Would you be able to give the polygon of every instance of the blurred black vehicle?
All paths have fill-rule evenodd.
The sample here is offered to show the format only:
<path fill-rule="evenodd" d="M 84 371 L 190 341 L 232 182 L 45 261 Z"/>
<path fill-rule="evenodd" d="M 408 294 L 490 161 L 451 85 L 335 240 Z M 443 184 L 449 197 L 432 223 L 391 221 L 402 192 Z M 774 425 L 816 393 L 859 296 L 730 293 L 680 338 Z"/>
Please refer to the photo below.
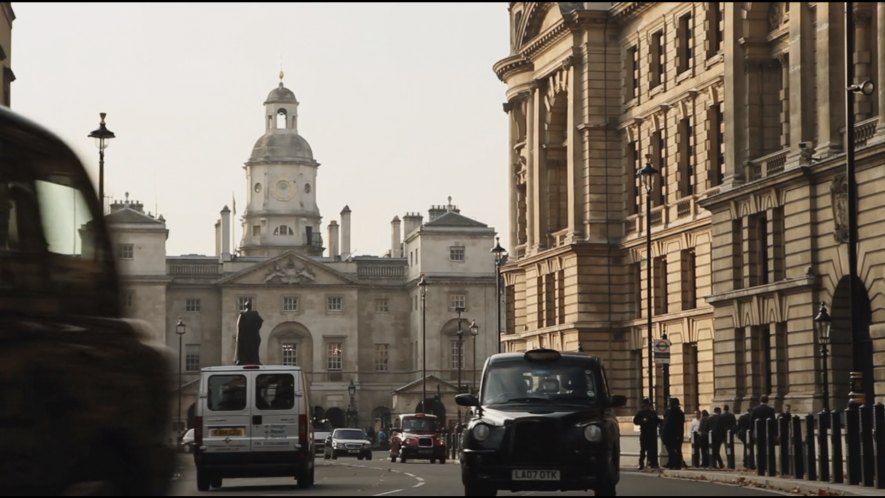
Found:
<path fill-rule="evenodd" d="M 0 108 L 0 495 L 49 494 L 165 495 L 173 465 L 173 449 L 166 442 L 170 417 L 170 358 L 162 345 L 150 343 L 153 335 L 146 324 L 121 318 L 121 293 L 109 238 L 96 195 L 84 169 L 72 151 L 52 133 L 4 108 Z"/>

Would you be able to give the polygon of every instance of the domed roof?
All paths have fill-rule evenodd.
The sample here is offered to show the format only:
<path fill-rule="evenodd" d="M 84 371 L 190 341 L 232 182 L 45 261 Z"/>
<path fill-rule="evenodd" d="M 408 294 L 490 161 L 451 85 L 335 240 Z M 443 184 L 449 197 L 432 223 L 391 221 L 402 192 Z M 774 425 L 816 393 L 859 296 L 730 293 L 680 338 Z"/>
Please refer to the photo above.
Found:
<path fill-rule="evenodd" d="M 293 92 L 287 88 L 284 87 L 282 82 L 280 82 L 278 87 L 272 90 L 269 94 L 264 104 L 273 103 L 292 103 L 299 104 Z"/>
<path fill-rule="evenodd" d="M 306 140 L 291 129 L 274 129 L 258 139 L 253 148 L 250 161 L 257 161 L 266 159 L 273 160 L 281 160 L 304 159 L 313 161 L 312 149 Z"/>

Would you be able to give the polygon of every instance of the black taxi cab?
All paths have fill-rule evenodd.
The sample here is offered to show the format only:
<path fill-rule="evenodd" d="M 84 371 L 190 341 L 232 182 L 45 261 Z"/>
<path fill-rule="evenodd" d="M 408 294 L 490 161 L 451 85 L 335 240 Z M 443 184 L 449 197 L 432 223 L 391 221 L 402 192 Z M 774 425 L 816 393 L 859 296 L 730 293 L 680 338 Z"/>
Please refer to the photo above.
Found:
<path fill-rule="evenodd" d="M 563 353 L 548 349 L 537 349 L 522 353 L 503 353 L 492 355 L 485 364 L 479 395 L 461 394 L 455 397 L 458 405 L 474 407 L 474 415 L 463 432 L 460 459 L 464 489 L 467 496 L 495 495 L 499 489 L 514 491 L 594 490 L 597 495 L 614 496 L 619 478 L 619 428 L 612 409 L 626 404 L 626 398 L 609 392 L 603 366 L 598 358 L 580 353 Z"/>
<path fill-rule="evenodd" d="M 123 318 L 121 283 L 115 267 L 111 243 L 97 195 L 83 166 L 72 151 L 51 132 L 5 108 L 0 108 L 0 496 L 29 495 L 164 495 L 174 469 L 174 450 L 168 440 L 171 413 L 171 365 L 174 359 L 148 323 Z"/>

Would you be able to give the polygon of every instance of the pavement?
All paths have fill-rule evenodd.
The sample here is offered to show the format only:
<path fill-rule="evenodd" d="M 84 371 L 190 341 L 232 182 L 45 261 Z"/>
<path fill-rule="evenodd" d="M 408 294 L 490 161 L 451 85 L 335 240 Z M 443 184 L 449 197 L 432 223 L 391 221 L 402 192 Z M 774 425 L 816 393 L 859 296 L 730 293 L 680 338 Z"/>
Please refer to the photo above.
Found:
<path fill-rule="evenodd" d="M 690 468 L 678 470 L 662 469 L 649 469 L 639 470 L 625 465 L 622 457 L 622 471 L 650 474 L 656 473 L 665 478 L 681 479 L 719 483 L 763 489 L 804 496 L 885 496 L 885 489 L 856 485 L 838 484 L 827 482 L 803 480 L 792 478 L 757 476 L 756 471 L 745 469 L 724 469 Z"/>

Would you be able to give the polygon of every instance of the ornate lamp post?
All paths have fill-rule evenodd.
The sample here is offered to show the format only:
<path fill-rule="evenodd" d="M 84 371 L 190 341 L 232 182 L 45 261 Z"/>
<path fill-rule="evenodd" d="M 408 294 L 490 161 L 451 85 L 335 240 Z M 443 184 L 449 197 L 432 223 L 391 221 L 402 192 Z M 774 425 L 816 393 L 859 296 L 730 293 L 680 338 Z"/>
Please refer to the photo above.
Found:
<path fill-rule="evenodd" d="M 497 347 L 496 352 L 501 353 L 501 286 L 500 282 L 501 278 L 500 272 L 500 268 L 502 264 L 506 263 L 508 252 L 499 244 L 499 237 L 496 237 L 496 246 L 490 250 L 494 255 L 495 259 L 496 275 L 496 297 L 497 319 L 497 327 L 496 331 L 497 337 Z"/>
<path fill-rule="evenodd" d="M 827 310 L 825 303 L 821 301 L 819 310 L 814 320 L 818 335 L 822 360 L 823 388 L 823 407 L 828 414 L 830 410 L 829 400 L 828 373 L 827 357 L 828 355 L 828 346 L 830 342 L 831 318 Z"/>
<path fill-rule="evenodd" d="M 115 138 L 115 134 L 106 128 L 105 121 L 106 113 L 100 112 L 100 119 L 101 117 L 99 128 L 89 133 L 88 137 L 94 138 L 100 153 L 99 172 L 99 190 L 98 194 L 101 207 L 101 214 L 104 215 L 104 190 L 103 186 L 104 182 L 104 151 L 109 145 L 110 139 Z"/>
<path fill-rule="evenodd" d="M 182 353 L 182 342 L 183 336 L 186 332 L 186 325 L 182 320 L 178 320 L 175 331 L 179 339 L 179 354 L 178 358 L 179 368 L 178 397 L 178 409 L 177 426 L 180 433 L 183 428 L 181 417 L 182 409 L 181 411 L 182 397 L 182 366 L 183 362 Z"/>
<path fill-rule="evenodd" d="M 422 308 L 422 377 L 423 381 L 422 386 L 422 401 L 421 399 L 422 412 L 426 412 L 426 407 L 424 406 L 427 398 L 426 393 L 426 309 L 426 293 L 428 284 L 422 273 L 418 285 L 420 291 L 421 302 Z"/>
<path fill-rule="evenodd" d="M 349 396 L 349 404 L 347 412 L 348 426 L 352 427 L 356 427 L 357 423 L 357 411 L 355 405 L 354 397 L 356 392 L 356 387 L 352 378 L 347 388 Z"/>
<path fill-rule="evenodd" d="M 464 307 L 456 307 L 456 311 L 458 315 L 457 344 L 457 393 L 461 394 L 462 390 L 461 383 L 461 374 L 463 362 L 463 332 L 461 325 L 462 321 L 461 314 L 465 309 Z M 458 410 L 458 424 L 461 425 L 461 417 L 460 404 Z"/>
<path fill-rule="evenodd" d="M 652 285 L 651 266 L 651 194 L 655 184 L 655 179 L 658 175 L 658 171 L 650 165 L 651 154 L 648 154 L 646 164 L 638 173 L 646 194 L 646 280 L 647 290 L 646 295 L 647 299 L 647 337 L 648 359 L 648 397 L 653 404 L 655 400 L 653 381 L 653 359 L 652 336 L 652 300 L 651 289 Z M 666 406 L 667 400 L 664 401 Z"/>
<path fill-rule="evenodd" d="M 472 390 L 475 392 L 478 392 L 476 381 L 476 341 L 478 333 L 479 328 L 477 325 L 475 320 L 472 320 L 469 330 L 470 333 L 473 337 L 473 364 L 472 368 L 473 372 Z"/>

